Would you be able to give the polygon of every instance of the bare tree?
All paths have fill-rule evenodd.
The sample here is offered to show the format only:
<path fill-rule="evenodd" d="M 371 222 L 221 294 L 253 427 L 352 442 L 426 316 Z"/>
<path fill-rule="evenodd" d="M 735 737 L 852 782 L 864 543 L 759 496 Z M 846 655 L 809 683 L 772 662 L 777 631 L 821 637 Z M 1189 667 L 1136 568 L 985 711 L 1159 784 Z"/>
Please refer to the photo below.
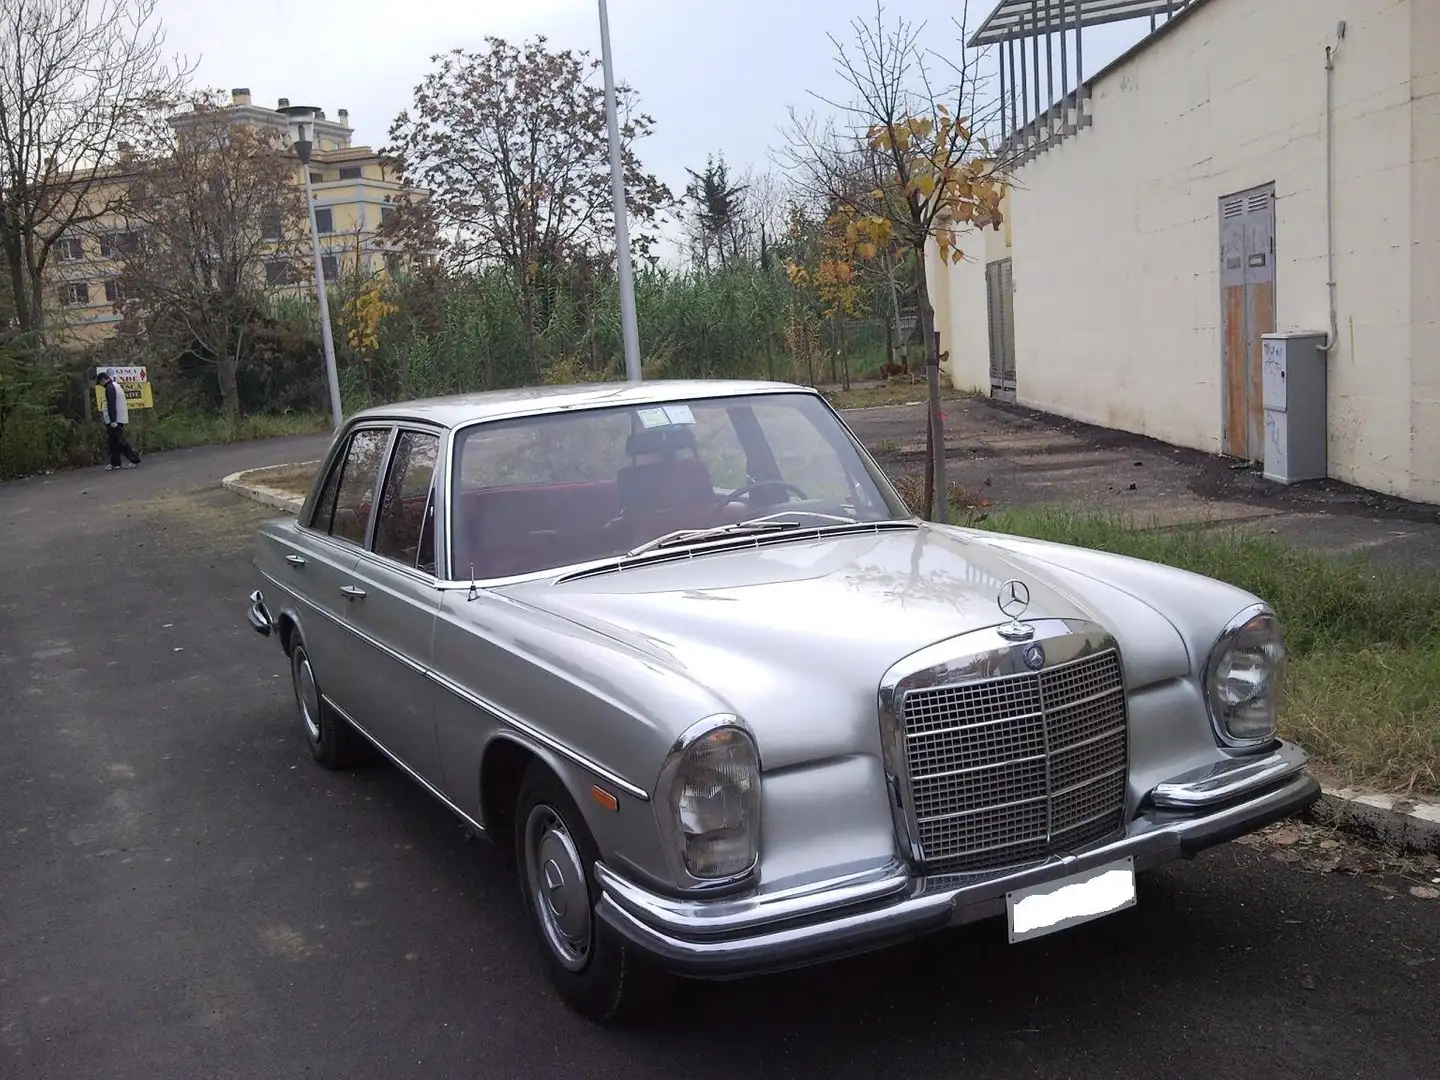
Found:
<path fill-rule="evenodd" d="M 767 252 L 786 233 L 788 226 L 788 202 L 791 194 L 783 176 L 773 171 L 759 169 L 752 165 L 746 167 L 740 174 L 739 181 L 745 188 L 743 233 L 750 246 L 750 257 L 761 262 L 762 247 Z"/>
<path fill-rule="evenodd" d="M 19 331 L 38 337 L 44 330 L 44 275 L 56 245 L 121 208 L 124 188 L 112 176 L 128 146 L 146 143 L 160 117 L 182 97 L 191 71 L 178 61 L 173 69 L 162 60 L 164 35 L 155 11 L 156 0 L 5 0 L 0 7 L 0 242 Z"/>
<path fill-rule="evenodd" d="M 215 365 L 223 411 L 232 419 L 239 415 L 238 369 L 251 344 L 249 334 L 267 307 L 267 289 L 302 280 L 307 235 L 306 210 L 294 157 L 280 148 L 274 130 L 238 124 L 211 94 L 178 124 L 166 152 L 150 161 L 127 192 L 134 240 L 121 248 L 121 280 L 128 327 L 179 352 L 194 351 Z"/>
<path fill-rule="evenodd" d="M 993 155 L 983 133 L 989 122 L 981 115 L 979 57 L 972 55 L 957 62 L 940 59 L 921 44 L 925 26 L 900 18 L 889 24 L 878 2 L 873 21 L 853 21 L 854 43 L 848 47 L 832 37 L 838 74 L 855 96 L 842 103 L 815 94 L 838 114 L 824 124 L 792 115 L 782 159 L 813 200 L 846 216 L 846 231 L 858 256 L 870 258 L 892 241 L 914 253 L 920 323 L 925 344 L 934 493 L 927 492 L 927 510 L 942 521 L 949 521 L 944 438 L 939 389 L 939 353 L 924 258 L 926 246 L 934 242 L 943 258 L 959 262 L 958 229 L 1000 225 L 1000 203 L 1009 163 Z M 856 177 L 875 176 L 875 187 L 855 184 Z M 957 20 L 963 42 L 964 23 Z"/>

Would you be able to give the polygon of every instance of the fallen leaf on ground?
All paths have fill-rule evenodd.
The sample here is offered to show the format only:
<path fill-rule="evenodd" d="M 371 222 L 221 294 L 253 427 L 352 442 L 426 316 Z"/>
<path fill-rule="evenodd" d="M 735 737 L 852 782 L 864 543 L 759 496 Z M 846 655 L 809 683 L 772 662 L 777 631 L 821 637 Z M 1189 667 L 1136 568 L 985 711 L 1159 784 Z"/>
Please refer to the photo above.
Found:
<path fill-rule="evenodd" d="M 1335 868 L 1336 872 L 1343 872 L 1357 875 L 1378 872 L 1381 868 L 1380 863 L 1374 859 L 1362 854 L 1351 852 L 1347 852 L 1338 863 Z"/>
<path fill-rule="evenodd" d="M 1270 837 L 1271 842 L 1280 845 L 1289 845 L 1297 843 L 1302 838 L 1302 834 L 1300 830 L 1296 828 L 1283 828 L 1272 833 Z"/>
<path fill-rule="evenodd" d="M 1440 888 L 1428 886 L 1413 886 L 1408 890 L 1412 896 L 1422 899 L 1440 899 Z"/>

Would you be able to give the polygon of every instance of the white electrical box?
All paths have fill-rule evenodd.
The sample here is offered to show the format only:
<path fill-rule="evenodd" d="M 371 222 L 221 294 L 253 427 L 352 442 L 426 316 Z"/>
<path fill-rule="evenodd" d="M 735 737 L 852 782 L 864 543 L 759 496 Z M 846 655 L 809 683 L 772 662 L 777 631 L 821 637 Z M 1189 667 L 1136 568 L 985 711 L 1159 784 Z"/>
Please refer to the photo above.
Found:
<path fill-rule="evenodd" d="M 1327 371 L 1326 334 L 1314 332 L 1293 332 L 1262 335 L 1262 399 L 1265 429 L 1263 476 L 1282 484 L 1328 476 Z"/>

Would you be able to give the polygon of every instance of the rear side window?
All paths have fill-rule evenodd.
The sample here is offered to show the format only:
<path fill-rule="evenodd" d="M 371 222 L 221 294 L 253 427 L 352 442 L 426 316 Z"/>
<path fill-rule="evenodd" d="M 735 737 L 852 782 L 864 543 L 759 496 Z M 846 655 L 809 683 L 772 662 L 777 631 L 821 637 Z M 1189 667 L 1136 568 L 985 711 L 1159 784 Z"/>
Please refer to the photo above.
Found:
<path fill-rule="evenodd" d="M 363 545 L 371 513 L 374 489 L 390 434 L 387 429 L 365 429 L 355 433 L 351 438 L 344 454 L 332 470 L 318 500 L 311 527 L 352 543 Z"/>
<path fill-rule="evenodd" d="M 402 431 L 399 436 L 382 499 L 380 515 L 377 525 L 374 549 L 377 555 L 433 573 L 433 533 L 429 552 L 421 557 L 422 540 L 426 532 L 426 519 L 433 513 L 429 498 L 439 450 L 439 439 L 436 435 L 413 431 Z"/>

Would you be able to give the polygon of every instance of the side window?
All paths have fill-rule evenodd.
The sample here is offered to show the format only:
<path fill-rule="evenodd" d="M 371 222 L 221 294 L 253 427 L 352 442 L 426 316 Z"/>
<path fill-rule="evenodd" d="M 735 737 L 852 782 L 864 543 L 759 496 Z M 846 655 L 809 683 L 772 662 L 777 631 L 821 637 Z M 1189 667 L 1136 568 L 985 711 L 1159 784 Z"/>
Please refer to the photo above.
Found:
<path fill-rule="evenodd" d="M 330 532 L 333 537 L 357 544 L 363 544 L 372 508 L 371 504 L 374 488 L 390 433 L 387 429 L 366 429 L 356 433 L 350 443 L 340 475 Z"/>
<path fill-rule="evenodd" d="M 345 455 L 341 454 L 336 460 L 331 469 L 319 494 L 308 526 L 315 530 L 328 533 L 332 523 L 340 477 L 344 467 Z"/>
<path fill-rule="evenodd" d="M 435 435 L 413 431 L 401 431 L 383 493 L 376 533 L 374 549 L 377 554 L 413 568 L 421 564 L 420 553 L 427 519 L 430 515 L 429 496 L 439 451 L 439 439 Z M 433 573 L 433 530 L 431 530 L 429 561 Z"/>

